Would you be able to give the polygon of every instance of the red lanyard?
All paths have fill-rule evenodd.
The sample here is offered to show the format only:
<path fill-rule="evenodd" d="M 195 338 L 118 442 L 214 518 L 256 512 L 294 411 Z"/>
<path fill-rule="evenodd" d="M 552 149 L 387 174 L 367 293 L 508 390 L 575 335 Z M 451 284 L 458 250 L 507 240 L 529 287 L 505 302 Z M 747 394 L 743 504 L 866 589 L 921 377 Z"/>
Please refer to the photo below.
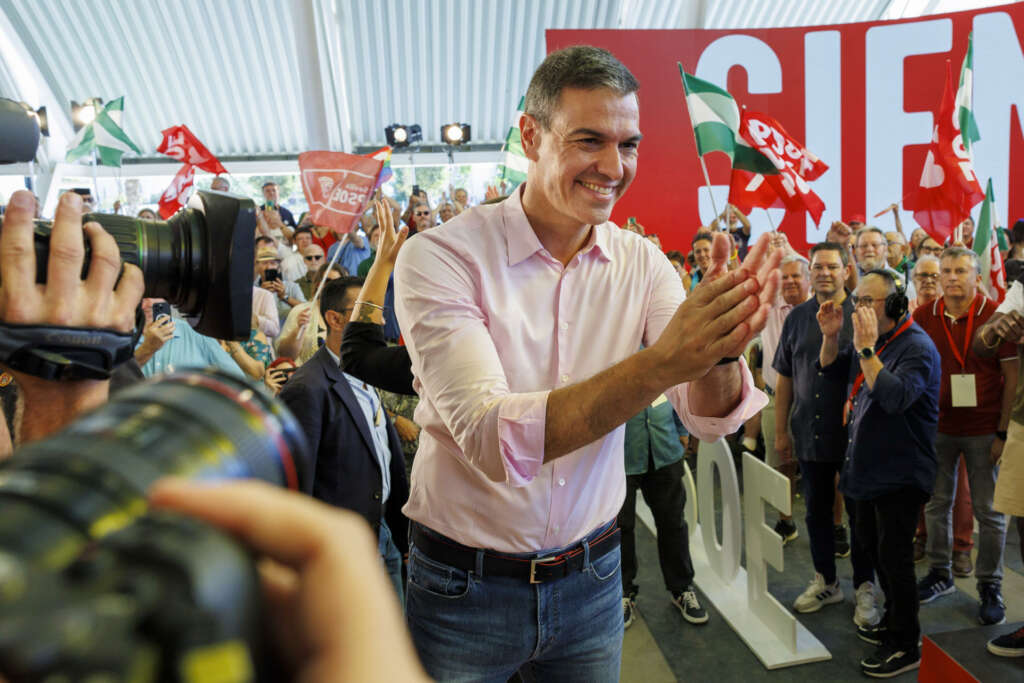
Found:
<path fill-rule="evenodd" d="M 864 381 L 864 373 L 860 372 L 855 379 L 849 396 L 844 406 L 843 426 L 847 425 L 849 413 L 852 411 L 852 404 Z M 913 322 L 912 317 L 908 315 L 904 324 L 877 350 L 876 355 L 880 358 L 881 354 L 890 343 L 908 329 Z"/>
<path fill-rule="evenodd" d="M 955 344 L 944 314 L 944 299 L 939 301 L 938 310 L 938 314 L 953 354 L 960 364 L 962 371 L 966 372 L 966 365 L 965 361 L 972 336 L 976 308 L 974 304 L 977 299 L 977 295 L 972 301 L 970 307 L 966 332 L 963 355 L 962 356 Z"/>

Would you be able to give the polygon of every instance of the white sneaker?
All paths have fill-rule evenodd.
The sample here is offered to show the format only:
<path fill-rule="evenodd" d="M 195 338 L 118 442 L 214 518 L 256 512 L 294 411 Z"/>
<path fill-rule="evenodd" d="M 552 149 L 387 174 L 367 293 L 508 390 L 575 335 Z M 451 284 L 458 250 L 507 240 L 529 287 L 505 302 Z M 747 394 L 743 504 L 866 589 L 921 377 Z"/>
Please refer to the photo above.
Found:
<path fill-rule="evenodd" d="M 795 611 L 802 613 L 809 613 L 818 611 L 825 605 L 841 602 L 844 598 L 842 591 L 837 581 L 831 585 L 826 585 L 824 578 L 820 573 L 816 573 L 806 590 L 795 601 L 793 607 Z"/>
<path fill-rule="evenodd" d="M 862 627 L 872 627 L 878 624 L 881 620 L 881 616 L 877 607 L 876 597 L 873 582 L 866 581 L 856 588 L 856 592 L 855 596 L 856 606 L 853 620 L 856 625 Z"/>

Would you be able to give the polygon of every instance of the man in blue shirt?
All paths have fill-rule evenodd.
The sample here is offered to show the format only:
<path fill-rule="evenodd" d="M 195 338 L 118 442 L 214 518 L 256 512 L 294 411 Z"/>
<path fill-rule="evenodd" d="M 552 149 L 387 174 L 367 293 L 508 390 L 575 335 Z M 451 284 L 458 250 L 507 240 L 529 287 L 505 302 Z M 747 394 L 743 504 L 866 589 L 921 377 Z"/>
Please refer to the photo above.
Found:
<path fill-rule="evenodd" d="M 134 356 L 144 376 L 148 378 L 161 373 L 168 373 L 188 368 L 204 368 L 213 366 L 240 378 L 246 377 L 239 365 L 220 345 L 217 340 L 198 333 L 184 320 L 163 316 L 154 321 L 152 310 L 153 303 L 166 301 L 162 299 L 145 298 L 142 303 L 146 324 L 143 336 L 135 348 Z M 232 353 L 246 353 L 236 344 L 232 346 Z"/>
<path fill-rule="evenodd" d="M 834 522 L 835 482 L 842 465 L 848 437 L 842 418 L 842 407 L 847 396 L 846 376 L 828 376 L 817 367 L 822 337 L 816 317 L 821 306 L 828 304 L 840 312 L 842 323 L 838 332 L 840 346 L 848 345 L 852 337 L 853 304 L 844 287 L 851 270 L 847 252 L 838 242 L 823 242 L 810 249 L 813 298 L 794 307 L 784 321 L 773 364 L 777 374 L 775 404 L 775 457 L 784 463 L 792 455 L 799 461 L 806 503 L 806 522 L 815 574 L 807 588 L 794 602 L 794 610 L 803 613 L 816 612 L 824 606 L 843 602 L 844 596 L 839 584 L 835 557 L 836 537 Z M 856 541 L 855 509 L 847 499 L 845 504 L 850 520 L 851 533 L 850 546 L 855 602 L 854 621 L 860 626 L 871 626 L 879 622 L 874 585 L 874 568 L 869 556 Z M 775 529 L 786 541 L 788 534 L 796 535 L 796 526 L 781 520 Z"/>
<path fill-rule="evenodd" d="M 933 489 L 936 473 L 935 441 L 942 362 L 931 339 L 907 314 L 907 300 L 890 273 L 878 270 L 865 273 L 854 294 L 853 345 L 839 343 L 844 314 L 834 302 L 825 302 L 817 314 L 822 336 L 819 364 L 824 374 L 849 380 L 849 392 L 844 414 L 850 433 L 839 489 L 855 504 L 856 541 L 872 555 L 885 596 L 885 616 L 877 626 L 858 628 L 859 637 L 878 646 L 874 654 L 861 661 L 862 672 L 871 677 L 887 678 L 919 667 L 919 600 L 913 558 L 913 542 L 919 510 Z"/>
<path fill-rule="evenodd" d="M 635 547 L 636 495 L 639 489 L 653 514 L 657 533 L 657 548 L 662 575 L 673 604 L 678 608 L 685 620 L 696 625 L 708 622 L 707 611 L 699 604 L 693 584 L 694 572 L 689 550 L 689 530 L 683 514 L 686 497 L 682 481 L 684 472 L 682 460 L 684 453 L 675 424 L 673 407 L 663 395 L 626 423 L 624 447 L 627 482 L 626 497 L 617 521 L 621 530 L 621 556 L 623 589 L 624 627 L 632 625 L 635 606 L 637 563 Z"/>

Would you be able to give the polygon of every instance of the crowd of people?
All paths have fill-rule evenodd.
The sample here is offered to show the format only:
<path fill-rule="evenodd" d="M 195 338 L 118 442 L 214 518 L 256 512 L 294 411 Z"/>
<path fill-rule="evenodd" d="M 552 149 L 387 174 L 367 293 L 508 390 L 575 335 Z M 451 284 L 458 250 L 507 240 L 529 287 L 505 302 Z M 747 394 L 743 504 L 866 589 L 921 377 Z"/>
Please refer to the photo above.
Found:
<path fill-rule="evenodd" d="M 324 629 L 323 657 L 296 665 L 315 672 L 355 671 L 387 643 L 399 644 L 387 665 L 402 680 L 427 674 L 441 680 L 507 680 L 526 666 L 537 680 L 618 680 L 623 630 L 634 622 L 637 590 L 636 493 L 653 509 L 660 569 L 672 603 L 690 625 L 710 621 L 694 585 L 682 480 L 685 457 L 700 443 L 728 436 L 787 476 L 804 497 L 813 576 L 792 609 L 803 614 L 846 602 L 836 560 L 851 559 L 855 635 L 876 648 L 859 663 L 866 676 L 889 677 L 917 668 L 920 660 L 919 606 L 955 591 L 953 577 L 975 574 L 981 624 L 1003 623 L 1002 571 L 1008 518 L 1024 538 L 1024 384 L 1018 382 L 1024 327 L 1024 288 L 1016 282 L 1001 305 L 983 285 L 969 219 L 947 245 L 918 229 L 907 238 L 894 205 L 892 230 L 866 224 L 863 215 L 832 223 L 827 239 L 801 255 L 779 231 L 752 241 L 750 220 L 732 205 L 695 233 L 688 250 L 663 251 L 659 236 L 634 217 L 618 228 L 608 218 L 637 171 L 637 80 L 608 52 L 593 48 L 570 48 L 550 54 L 530 81 L 521 131 L 529 181 L 507 194 L 494 187 L 479 206 L 459 187 L 433 202 L 421 192 L 402 207 L 380 192 L 349 232 L 338 232 L 282 207 L 277 183 L 267 182 L 258 206 L 250 336 L 245 341 L 209 339 L 158 298 L 141 300 L 145 325 L 132 359 L 139 377 L 210 365 L 261 382 L 289 407 L 309 441 L 313 475 L 306 494 L 323 503 L 239 483 L 199 493 L 183 481 L 157 487 L 152 502 L 202 517 L 237 533 L 260 552 L 288 566 L 314 591 L 339 595 L 324 571 L 350 577 L 365 555 L 349 560 L 347 543 L 325 532 L 352 523 L 331 510 L 350 510 L 372 531 L 374 560 L 390 578 L 389 598 L 376 578 L 344 587 L 360 604 L 385 604 L 366 637 L 317 610 L 313 594 L 294 596 L 291 618 L 306 619 L 303 633 Z M 129 276 L 104 294 L 110 316 L 58 320 L 44 297 L 35 313 L 17 300 L 3 259 L 2 320 L 131 327 L 123 309 L 142 288 Z M 71 192 L 60 200 L 53 237 L 68 240 L 83 211 L 83 199 Z M 93 387 L 42 411 L 66 421 L 104 396 Z M 18 193 L 8 208 L 2 242 L 25 238 L 16 227 L 31 214 L 28 193 Z M 1024 657 L 1024 628 L 990 641 L 993 654 Z M 1007 272 L 1016 272 L 1024 250 L 1024 219 L 1008 231 Z M 53 390 L 18 372 L 26 402 L 40 406 Z M 787 544 L 801 534 L 795 519 L 781 514 L 774 529 Z M 292 538 L 268 517 L 270 510 L 304 528 Z M 47 422 L 17 426 L 21 441 L 45 433 Z M 396 625 L 391 600 L 404 608 L 409 637 Z M 972 566 L 972 514 L 979 527 L 977 565 Z M 378 637 L 362 658 L 349 646 Z M 78 287 L 112 288 L 92 274 Z M 927 561 L 928 573 L 918 582 L 913 564 Z M 85 227 L 96 257 L 97 227 Z M 213 190 L 231 191 L 226 178 L 216 178 Z"/>

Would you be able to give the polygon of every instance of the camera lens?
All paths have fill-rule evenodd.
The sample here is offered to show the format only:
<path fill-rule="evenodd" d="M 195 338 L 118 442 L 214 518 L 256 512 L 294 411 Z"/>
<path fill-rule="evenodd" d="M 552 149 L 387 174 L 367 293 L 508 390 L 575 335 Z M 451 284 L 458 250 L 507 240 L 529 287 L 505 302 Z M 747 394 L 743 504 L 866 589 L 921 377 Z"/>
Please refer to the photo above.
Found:
<path fill-rule="evenodd" d="M 165 221 L 150 221 L 110 214 L 85 214 L 82 222 L 95 221 L 114 237 L 124 261 L 138 266 L 143 272 L 146 297 L 166 299 L 187 316 L 199 316 L 195 331 L 219 339 L 247 340 L 251 329 L 255 218 L 253 201 L 245 198 L 201 191 L 191 198 L 188 208 Z M 35 221 L 36 280 L 40 283 L 46 282 L 51 222 Z M 87 245 L 83 278 L 87 274 L 90 252 Z"/>

